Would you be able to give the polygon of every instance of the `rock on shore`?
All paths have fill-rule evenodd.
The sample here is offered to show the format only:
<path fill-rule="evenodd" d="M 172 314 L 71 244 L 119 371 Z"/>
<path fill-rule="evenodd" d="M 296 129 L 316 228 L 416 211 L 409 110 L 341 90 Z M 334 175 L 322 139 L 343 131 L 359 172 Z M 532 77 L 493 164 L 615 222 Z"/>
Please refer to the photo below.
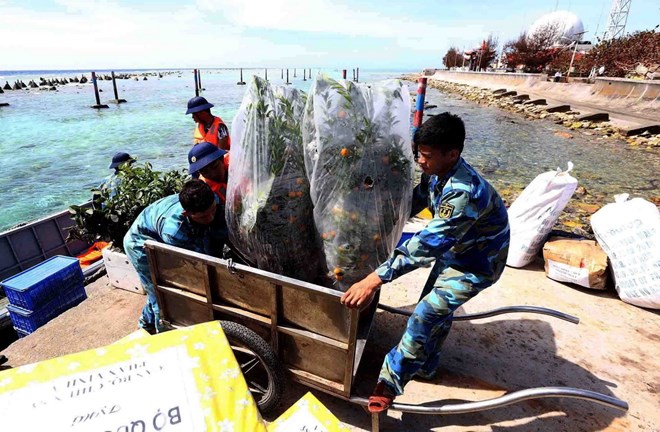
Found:
<path fill-rule="evenodd" d="M 495 93 L 491 90 L 462 84 L 451 83 L 433 79 L 428 80 L 428 86 L 446 93 L 456 94 L 467 100 L 521 114 L 531 120 L 549 120 L 562 125 L 570 130 L 578 130 L 607 139 L 619 139 L 627 142 L 632 146 L 653 149 L 660 148 L 660 134 L 645 133 L 637 136 L 627 137 L 624 131 L 607 122 L 582 121 L 577 119 L 581 113 L 574 111 L 548 113 L 549 106 L 545 105 L 525 104 L 516 99 L 517 95 L 505 96 Z M 416 76 L 408 76 L 403 79 L 416 79 Z"/>

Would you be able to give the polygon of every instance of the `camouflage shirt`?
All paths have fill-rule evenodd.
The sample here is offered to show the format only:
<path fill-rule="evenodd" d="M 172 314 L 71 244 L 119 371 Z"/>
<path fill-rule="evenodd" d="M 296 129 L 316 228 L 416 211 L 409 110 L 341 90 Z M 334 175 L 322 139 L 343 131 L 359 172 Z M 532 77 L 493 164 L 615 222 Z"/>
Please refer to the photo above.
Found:
<path fill-rule="evenodd" d="M 427 206 L 434 216 L 426 227 L 396 249 L 388 260 L 375 270 L 383 282 L 388 282 L 419 267 L 426 266 L 437 260 L 443 268 L 451 267 L 465 273 L 478 286 L 489 286 L 499 278 L 504 268 L 507 256 L 510 236 L 507 212 L 502 200 L 494 188 L 465 161 L 462 157 L 445 177 L 429 176 L 427 185 L 423 182 L 415 188 L 413 199 L 413 211 Z"/>

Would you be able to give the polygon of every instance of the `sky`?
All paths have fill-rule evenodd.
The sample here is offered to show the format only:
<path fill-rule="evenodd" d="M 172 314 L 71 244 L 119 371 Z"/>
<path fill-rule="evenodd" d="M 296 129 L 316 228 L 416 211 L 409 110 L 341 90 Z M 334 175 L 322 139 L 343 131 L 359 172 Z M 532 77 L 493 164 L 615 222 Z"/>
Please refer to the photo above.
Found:
<path fill-rule="evenodd" d="M 557 10 L 569 10 L 582 19 L 586 32 L 584 40 L 595 40 L 594 35 L 601 36 L 607 24 L 611 0 L 470 0 L 460 1 L 420 0 L 413 2 L 397 0 L 16 0 L 0 0 L 0 70 L 187 68 L 277 67 L 352 68 L 387 70 L 419 70 L 426 67 L 440 67 L 442 58 L 450 46 L 466 49 L 473 48 L 491 33 L 503 43 L 516 37 L 543 14 Z M 633 0 L 625 32 L 651 29 L 660 23 L 660 3 L 656 0 Z"/>

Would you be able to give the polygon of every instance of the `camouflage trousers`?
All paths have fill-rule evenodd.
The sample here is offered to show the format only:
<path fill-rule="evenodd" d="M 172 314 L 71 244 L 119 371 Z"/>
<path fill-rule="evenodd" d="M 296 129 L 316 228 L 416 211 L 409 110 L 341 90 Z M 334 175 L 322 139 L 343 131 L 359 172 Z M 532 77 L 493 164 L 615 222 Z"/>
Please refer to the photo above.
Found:
<path fill-rule="evenodd" d="M 144 250 L 143 242 L 137 242 L 128 235 L 124 238 L 124 250 L 127 256 L 136 270 L 143 288 L 147 296 L 147 300 L 138 323 L 138 327 L 150 330 L 154 329 L 158 332 L 165 331 L 160 316 L 160 311 L 154 286 L 151 279 L 149 265 L 147 256 Z"/>
<path fill-rule="evenodd" d="M 392 393 L 399 395 L 403 394 L 403 387 L 416 375 L 426 379 L 434 377 L 440 361 L 440 349 L 450 330 L 454 311 L 485 288 L 491 285 L 493 280 L 486 284 L 474 275 L 464 273 L 436 262 L 414 311 L 407 323 L 407 328 L 400 342 L 386 356 L 379 375 L 379 381 L 383 381 Z"/>

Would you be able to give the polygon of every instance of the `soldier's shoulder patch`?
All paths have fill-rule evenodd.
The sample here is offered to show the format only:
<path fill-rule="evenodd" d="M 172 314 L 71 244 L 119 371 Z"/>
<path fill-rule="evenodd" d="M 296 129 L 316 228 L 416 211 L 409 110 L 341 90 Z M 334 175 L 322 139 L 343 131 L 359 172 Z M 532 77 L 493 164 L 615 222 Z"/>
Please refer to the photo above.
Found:
<path fill-rule="evenodd" d="M 451 204 L 447 203 L 442 203 L 439 208 L 438 211 L 438 217 L 445 219 L 451 217 L 455 208 L 455 206 Z"/>

